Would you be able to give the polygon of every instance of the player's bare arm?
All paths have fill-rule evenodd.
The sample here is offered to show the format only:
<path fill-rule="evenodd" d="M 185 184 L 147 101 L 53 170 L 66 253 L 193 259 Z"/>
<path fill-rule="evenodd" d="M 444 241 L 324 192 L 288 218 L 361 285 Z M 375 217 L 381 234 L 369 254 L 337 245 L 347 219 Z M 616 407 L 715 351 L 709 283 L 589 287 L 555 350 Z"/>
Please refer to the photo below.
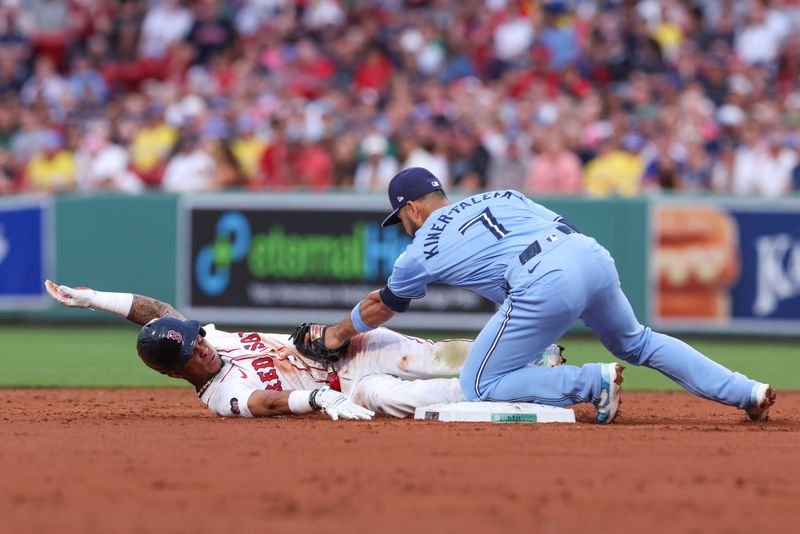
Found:
<path fill-rule="evenodd" d="M 370 419 L 375 413 L 356 404 L 346 395 L 327 386 L 326 386 L 312 391 L 283 391 L 255 390 L 248 399 L 248 408 L 254 417 L 264 417 L 282 415 L 296 415 L 319 411 L 328 415 L 332 420 L 338 420 L 340 416 L 345 419 Z"/>
<path fill-rule="evenodd" d="M 139 325 L 143 325 L 153 319 L 167 317 L 171 317 L 186 321 L 186 317 L 168 303 L 149 297 L 134 294 L 131 309 L 127 317 L 127 319 Z"/>
<path fill-rule="evenodd" d="M 119 293 L 98 291 L 85 287 L 78 287 L 74 288 L 64 285 L 58 285 L 48 279 L 45 283 L 46 289 L 53 299 L 65 306 L 88 309 L 98 309 L 122 316 L 136 324 L 143 325 L 154 319 L 172 317 L 181 320 L 187 319 L 171 305 L 153 298 L 129 293 Z"/>
<path fill-rule="evenodd" d="M 248 408 L 254 417 L 268 417 L 282 415 L 292 415 L 289 405 L 289 399 L 291 391 L 265 391 L 254 391 L 250 396 L 248 400 Z"/>
<path fill-rule="evenodd" d="M 384 304 L 380 297 L 380 291 L 376 290 L 368 294 L 366 298 L 362 301 L 359 308 L 361 320 L 370 327 L 377 327 L 386 322 L 394 316 L 395 312 L 390 308 Z M 326 330 L 325 341 L 325 346 L 330 348 L 337 347 L 341 345 L 359 332 L 353 322 L 351 316 L 345 316 L 338 324 Z"/>

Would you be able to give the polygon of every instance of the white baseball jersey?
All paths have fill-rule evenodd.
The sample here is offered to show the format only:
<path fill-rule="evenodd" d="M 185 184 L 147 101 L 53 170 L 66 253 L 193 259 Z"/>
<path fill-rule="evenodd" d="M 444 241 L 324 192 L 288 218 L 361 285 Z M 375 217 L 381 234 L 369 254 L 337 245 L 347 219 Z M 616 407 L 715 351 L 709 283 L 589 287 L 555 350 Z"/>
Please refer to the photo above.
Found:
<path fill-rule="evenodd" d="M 437 342 L 406 336 L 383 327 L 352 338 L 347 355 L 335 364 L 341 383 L 341 390 L 360 404 L 376 412 L 401 417 L 411 414 L 417 406 L 442 402 L 455 402 L 463 400 L 458 380 L 453 378 L 444 379 L 458 374 L 472 342 L 464 340 L 448 340 Z M 252 417 L 247 405 L 250 395 L 257 390 L 312 390 L 324 386 L 328 380 L 328 370 L 321 365 L 298 354 L 287 334 L 224 332 L 211 324 L 204 326 L 207 341 L 217 350 L 223 362 L 221 370 L 198 394 L 214 415 Z M 400 378 L 414 378 L 423 380 L 405 381 Z"/>

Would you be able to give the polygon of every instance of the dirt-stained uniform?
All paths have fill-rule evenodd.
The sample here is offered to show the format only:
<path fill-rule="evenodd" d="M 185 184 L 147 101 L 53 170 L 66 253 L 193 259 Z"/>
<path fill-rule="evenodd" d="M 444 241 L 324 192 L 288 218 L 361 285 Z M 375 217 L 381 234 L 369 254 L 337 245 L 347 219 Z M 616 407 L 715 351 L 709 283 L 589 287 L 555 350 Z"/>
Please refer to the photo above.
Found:
<path fill-rule="evenodd" d="M 335 364 L 341 390 L 357 403 L 377 413 L 406 418 L 417 406 L 465 400 L 457 378 L 444 378 L 457 376 L 473 343 L 467 340 L 447 340 L 434 342 L 404 335 L 385 328 L 381 328 L 353 337 L 345 357 Z M 223 364 L 219 372 L 205 385 L 198 390 L 198 396 L 215 415 L 252 417 L 248 409 L 248 399 L 255 390 L 313 390 L 333 381 L 329 370 L 297 353 L 288 335 L 280 334 L 238 332 L 232 333 L 217 330 L 213 324 L 205 325 L 206 338 L 221 356 Z"/>

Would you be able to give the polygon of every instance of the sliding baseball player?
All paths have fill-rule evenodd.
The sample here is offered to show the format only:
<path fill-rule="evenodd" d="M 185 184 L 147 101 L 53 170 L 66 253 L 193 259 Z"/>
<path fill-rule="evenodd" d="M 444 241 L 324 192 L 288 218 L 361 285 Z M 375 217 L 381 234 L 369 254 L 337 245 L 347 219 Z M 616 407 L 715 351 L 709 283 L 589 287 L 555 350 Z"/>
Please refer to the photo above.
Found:
<path fill-rule="evenodd" d="M 299 414 L 320 411 L 335 419 L 370 419 L 375 413 L 398 417 L 408 417 L 418 406 L 465 401 L 457 378 L 447 378 L 458 374 L 472 345 L 470 340 L 447 340 L 436 342 L 403 335 L 383 327 L 353 338 L 348 345 L 329 351 L 319 362 L 301 355 L 288 335 L 250 332 L 225 332 L 187 319 L 170 305 L 152 298 L 128 293 L 114 293 L 58 285 L 49 280 L 45 284 L 48 293 L 60 304 L 70 307 L 98 309 L 119 315 L 142 326 L 137 339 L 137 352 L 146 365 L 169 376 L 186 380 L 195 386 L 197 396 L 215 415 L 251 417 Z M 562 348 L 554 344 L 530 364 L 553 366 L 563 363 Z"/>

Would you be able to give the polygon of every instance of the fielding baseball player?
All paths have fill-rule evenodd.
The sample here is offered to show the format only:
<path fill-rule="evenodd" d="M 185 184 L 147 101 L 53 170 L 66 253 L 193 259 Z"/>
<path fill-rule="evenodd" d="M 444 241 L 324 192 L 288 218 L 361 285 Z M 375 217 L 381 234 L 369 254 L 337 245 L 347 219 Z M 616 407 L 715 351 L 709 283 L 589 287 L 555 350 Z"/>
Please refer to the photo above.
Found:
<path fill-rule="evenodd" d="M 334 348 L 355 334 L 367 332 L 408 308 L 410 300 L 424 297 L 428 283 L 437 282 L 467 288 L 497 303 L 499 308 L 474 341 L 461 374 L 461 387 L 468 400 L 526 401 L 558 406 L 590 401 L 597 405 L 597 422 L 610 424 L 618 409 L 623 366 L 616 364 L 590 364 L 581 368 L 564 365 L 551 368 L 526 365 L 530 358 L 562 336 L 578 318 L 594 331 L 606 348 L 620 359 L 657 370 L 698 396 L 744 409 L 752 420 L 765 420 L 776 396 L 771 385 L 759 383 L 717 364 L 683 342 L 640 325 L 622 289 L 614 262 L 608 251 L 591 238 L 578 231 L 557 214 L 511 189 L 480 193 L 451 205 L 438 179 L 424 168 L 407 168 L 393 178 L 388 189 L 393 212 L 383 221 L 383 226 L 401 223 L 413 241 L 396 261 L 386 288 L 369 293 L 338 325 L 325 329 L 317 345 Z"/>
<path fill-rule="evenodd" d="M 288 335 L 240 332 L 230 333 L 187 319 L 169 304 L 147 297 L 125 293 L 113 293 L 58 285 L 47 279 L 46 290 L 57 302 L 70 307 L 98 309 L 114 313 L 143 326 L 137 338 L 137 352 L 147 366 L 170 376 L 184 379 L 195 386 L 198 398 L 216 415 L 252 417 L 307 413 L 318 409 L 333 418 L 370 419 L 374 412 L 402 418 L 413 413 L 417 406 L 464 401 L 458 378 L 436 378 L 457 375 L 472 344 L 470 340 L 450 340 L 435 342 L 407 336 L 382 328 L 354 337 L 348 345 L 324 353 L 319 362 L 299 355 Z M 529 364 L 534 365 L 558 365 L 564 361 L 561 355 L 562 347 L 554 345 Z M 304 337 L 310 327 L 302 324 L 298 330 Z"/>

